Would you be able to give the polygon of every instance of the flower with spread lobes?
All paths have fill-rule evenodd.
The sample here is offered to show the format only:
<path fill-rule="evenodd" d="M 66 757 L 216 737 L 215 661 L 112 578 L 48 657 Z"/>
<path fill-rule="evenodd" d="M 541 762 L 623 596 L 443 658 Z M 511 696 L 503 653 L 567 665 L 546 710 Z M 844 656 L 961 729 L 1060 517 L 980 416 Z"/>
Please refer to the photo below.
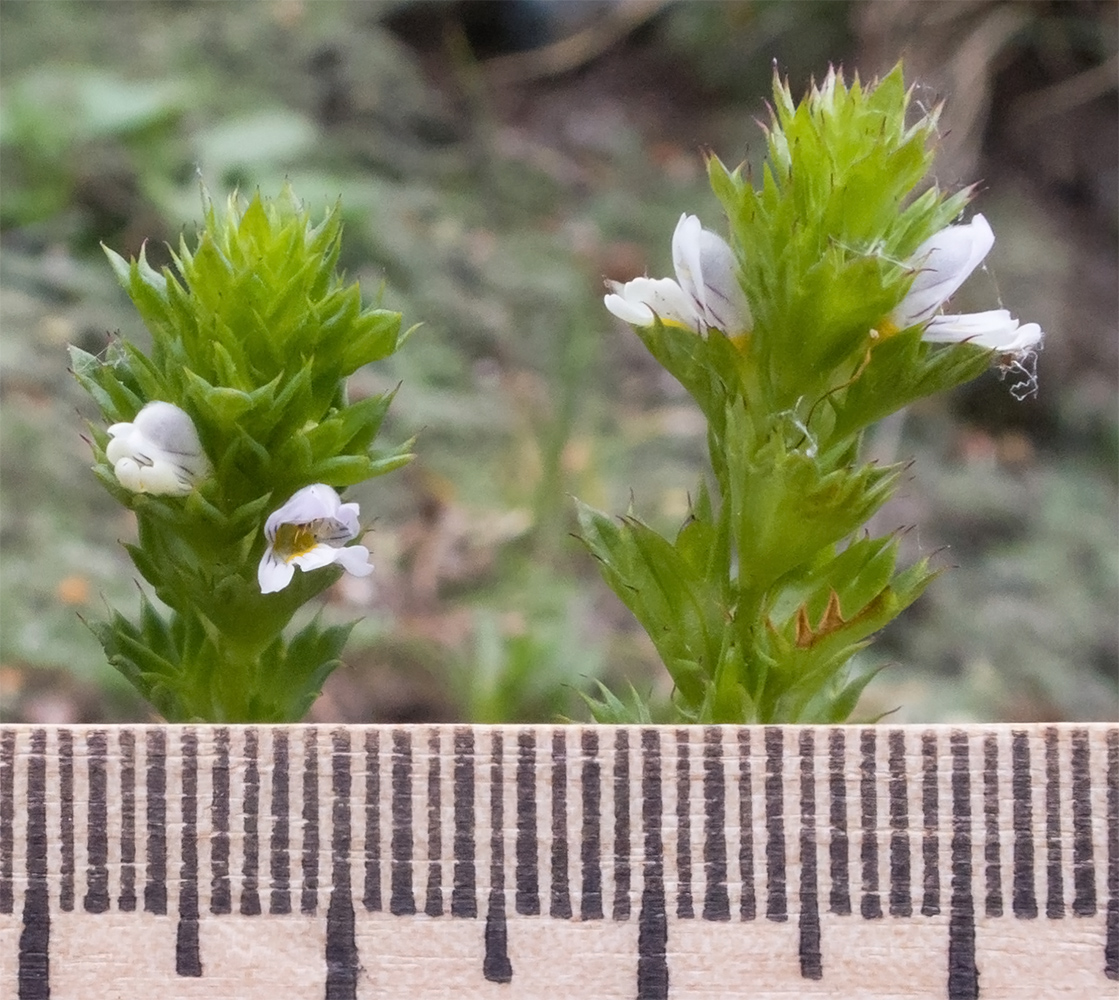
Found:
<path fill-rule="evenodd" d="M 950 226 L 933 235 L 916 250 L 908 263 L 918 270 L 907 295 L 889 317 L 889 326 L 899 330 L 927 323 L 922 339 L 934 343 L 971 343 L 1007 354 L 1020 354 L 1038 347 L 1042 338 L 1042 331 L 1036 322 L 1022 325 L 1005 310 L 992 310 L 973 314 L 937 315 L 938 311 L 986 257 L 994 243 L 994 234 L 985 217 L 978 213 L 970 223 Z"/>
<path fill-rule="evenodd" d="M 262 593 L 272 593 L 283 589 L 291 582 L 296 566 L 306 572 L 337 563 L 354 576 L 366 576 L 373 572 L 368 549 L 362 545 L 348 546 L 344 544 L 359 535 L 359 504 L 343 503 L 335 490 L 321 482 L 299 490 L 267 519 L 264 529 L 268 544 L 258 568 L 258 581 Z"/>
<path fill-rule="evenodd" d="M 187 413 L 175 405 L 160 400 L 147 403 L 132 421 L 113 424 L 107 429 L 111 439 L 106 449 L 106 455 L 120 484 L 133 492 L 157 495 L 187 495 L 198 481 L 210 472 L 210 464 L 203 450 L 193 422 Z"/>
<path fill-rule="evenodd" d="M 713 327 L 733 336 L 749 331 L 752 320 L 748 304 L 737 277 L 737 263 L 732 249 L 720 236 L 702 226 L 697 216 L 683 214 L 674 232 L 672 247 L 676 279 L 639 277 L 624 284 L 612 281 L 606 282 L 612 292 L 603 298 L 607 309 L 620 319 L 637 326 L 650 326 L 658 316 L 662 322 L 679 325 L 701 333 Z"/>

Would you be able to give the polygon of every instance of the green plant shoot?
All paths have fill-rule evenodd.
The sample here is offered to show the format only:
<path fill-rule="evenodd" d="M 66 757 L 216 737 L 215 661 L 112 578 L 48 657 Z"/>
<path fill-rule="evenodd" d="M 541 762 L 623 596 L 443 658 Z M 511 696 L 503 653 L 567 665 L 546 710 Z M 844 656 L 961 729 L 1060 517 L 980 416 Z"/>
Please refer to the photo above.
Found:
<path fill-rule="evenodd" d="M 344 283 L 337 270 L 341 226 L 336 207 L 316 226 L 288 188 L 276 200 L 231 198 L 223 214 L 206 199 L 204 224 L 193 247 L 182 239 L 172 268 L 153 269 L 142 254 L 131 262 L 106 249 L 109 260 L 151 334 L 150 354 L 126 340 L 115 340 L 101 358 L 71 347 L 72 372 L 97 403 L 108 426 L 90 425 L 97 478 L 136 516 L 139 543 L 126 545 L 136 567 L 167 611 L 143 596 L 139 619 L 132 622 L 119 613 L 90 625 L 111 661 L 168 721 L 289 722 L 301 719 L 340 657 L 351 626 L 325 625 L 318 616 L 293 634 L 288 627 L 296 610 L 337 581 L 343 570 L 363 576 L 373 571 L 367 548 L 354 542 L 361 533 L 357 503 L 344 503 L 338 492 L 408 462 L 410 442 L 383 450 L 374 443 L 394 393 L 349 401 L 344 380 L 361 366 L 392 354 L 403 342 L 400 314 L 363 306 L 358 285 Z"/>
<path fill-rule="evenodd" d="M 652 355 L 682 384 L 706 417 L 711 471 L 696 488 L 688 518 L 673 539 L 662 536 L 630 512 L 619 521 L 579 503 L 581 534 L 607 581 L 647 631 L 672 678 L 674 721 L 701 723 L 832 723 L 846 720 L 874 671 L 852 671 L 850 658 L 921 593 L 936 574 L 926 560 L 899 569 L 897 536 L 870 538 L 863 527 L 890 496 L 903 466 L 880 466 L 860 458 L 861 435 L 870 425 L 920 398 L 970 381 L 994 364 L 1021 376 L 1012 389 L 1018 396 L 1034 390 L 1033 367 L 1043 334 L 1036 324 L 1021 324 L 1003 309 L 964 315 L 943 313 L 944 304 L 989 252 L 995 237 L 982 215 L 957 223 L 973 192 L 944 193 L 930 179 L 939 107 L 916 116 L 899 67 L 868 88 L 833 71 L 800 102 L 776 79 L 765 166 L 757 179 L 710 159 L 709 180 L 729 219 L 729 244 L 690 215 L 681 217 L 672 245 L 676 277 L 611 283 L 607 309 L 633 326 Z M 591 707 L 599 721 L 640 721 L 649 714 L 634 694 L 628 703 L 609 693 Z"/>

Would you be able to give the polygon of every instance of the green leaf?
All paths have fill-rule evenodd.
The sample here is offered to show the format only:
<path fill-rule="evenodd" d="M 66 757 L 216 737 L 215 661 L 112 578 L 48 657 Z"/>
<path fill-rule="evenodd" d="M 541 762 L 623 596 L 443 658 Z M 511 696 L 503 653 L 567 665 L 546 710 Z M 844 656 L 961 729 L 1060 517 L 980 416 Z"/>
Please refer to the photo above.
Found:
<path fill-rule="evenodd" d="M 598 696 L 580 692 L 596 723 L 608 725 L 651 725 L 655 724 L 650 707 L 651 698 L 641 695 L 630 682 L 625 701 L 612 692 L 597 678 L 594 682 L 598 689 Z"/>
<path fill-rule="evenodd" d="M 374 474 L 371 470 L 372 464 L 367 456 L 349 456 L 343 455 L 326 459 L 315 463 L 311 466 L 308 478 L 312 481 L 326 483 L 340 489 L 365 481 Z"/>
<path fill-rule="evenodd" d="M 811 559 L 817 552 L 856 531 L 888 498 L 901 468 L 868 466 L 841 468 L 830 472 L 820 467 L 805 431 L 786 417 L 779 419 L 759 441 L 744 407 L 740 404 L 728 407 L 726 436 L 737 445 L 727 449 L 730 515 L 744 586 L 750 593 L 761 594 L 787 572 Z"/>
<path fill-rule="evenodd" d="M 400 314 L 382 310 L 375 310 L 365 313 L 353 322 L 353 334 L 346 339 L 347 346 L 340 360 L 340 369 L 348 374 L 369 363 L 381 360 L 394 352 L 400 346 L 400 334 L 401 318 Z"/>
<path fill-rule="evenodd" d="M 889 536 L 881 538 L 862 538 L 852 541 L 837 555 L 832 548 L 823 549 L 812 563 L 782 579 L 771 599 L 769 616 L 779 626 L 790 622 L 803 606 L 809 618 L 814 623 L 823 615 L 832 593 L 837 594 L 844 615 L 850 617 L 861 611 L 887 586 L 893 573 L 897 552 L 897 539 Z"/>
<path fill-rule="evenodd" d="M 825 704 L 821 706 L 821 722 L 827 724 L 841 724 L 847 721 L 855 709 L 865 689 L 888 665 L 883 665 L 857 673 L 843 684 L 837 693 L 832 694 Z"/>
<path fill-rule="evenodd" d="M 228 426 L 235 425 L 239 419 L 253 408 L 253 399 L 250 393 L 230 387 L 215 386 L 188 368 L 184 373 L 188 382 L 188 391 L 193 402 L 209 421 L 220 426 Z"/>
<path fill-rule="evenodd" d="M 735 371 L 733 358 L 732 365 L 726 365 L 727 351 L 719 351 L 719 357 L 715 357 L 716 344 L 726 344 L 726 338 L 716 334 L 707 339 L 699 337 L 694 331 L 672 324 L 663 324 L 658 317 L 652 326 L 637 328 L 638 335 L 655 359 L 678 380 L 711 422 L 720 425 L 726 401 L 733 393 Z"/>
<path fill-rule="evenodd" d="M 399 469 L 411 462 L 414 456 L 411 451 L 415 439 L 410 439 L 402 444 L 396 449 L 386 452 L 373 452 L 377 456 L 369 460 L 367 468 L 367 478 L 373 478 Z"/>
<path fill-rule="evenodd" d="M 976 378 L 990 367 L 994 352 L 969 344 L 938 347 L 923 342 L 917 328 L 884 339 L 871 349 L 868 362 L 846 388 L 830 397 L 830 403 L 835 413 L 835 421 L 829 435 L 832 440 L 852 436 L 871 424 L 923 397 L 950 389 Z"/>
<path fill-rule="evenodd" d="M 722 625 L 725 613 L 717 592 L 695 573 L 668 541 L 632 516 L 620 524 L 576 500 L 582 540 L 599 560 L 605 579 L 646 629 L 682 696 L 689 704 L 702 702 L 704 678 L 712 676 L 721 646 Z"/>

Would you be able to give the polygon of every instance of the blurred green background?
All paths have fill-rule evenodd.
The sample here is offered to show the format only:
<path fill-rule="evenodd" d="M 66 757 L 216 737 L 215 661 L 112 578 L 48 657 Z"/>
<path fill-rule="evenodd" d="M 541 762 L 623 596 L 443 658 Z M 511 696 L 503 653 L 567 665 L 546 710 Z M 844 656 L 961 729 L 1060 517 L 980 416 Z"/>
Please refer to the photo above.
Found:
<path fill-rule="evenodd" d="M 389 441 L 420 433 L 414 465 L 357 490 L 378 572 L 368 580 L 346 578 L 330 593 L 330 615 L 362 618 L 340 669 L 311 713 L 320 722 L 586 719 L 580 695 L 597 680 L 668 696 L 652 647 L 574 540 L 571 494 L 618 513 L 629 504 L 662 530 L 680 523 L 704 457 L 703 422 L 682 391 L 601 307 L 602 279 L 670 273 L 670 233 L 683 210 L 722 230 L 701 157 L 709 149 L 731 164 L 758 158 L 773 65 L 800 91 L 832 62 L 870 78 L 903 57 L 922 106 L 947 98 L 938 182 L 953 187 L 980 181 L 978 204 L 999 236 L 987 266 L 957 298 L 960 309 L 1006 308 L 1047 330 L 1037 397 L 1018 404 L 994 373 L 951 397 L 930 400 L 877 430 L 867 446 L 883 460 L 915 459 L 910 476 L 875 528 L 908 527 L 908 555 L 933 552 L 949 572 L 865 655 L 894 664 L 868 691 L 858 715 L 901 721 L 1115 719 L 1119 604 L 1119 409 L 1117 405 L 1117 8 L 1114 2 L 1072 2 L 516 0 L 453 2 L 116 0 L 5 1 L 0 21 L 0 718 L 39 722 L 144 720 L 149 713 L 107 666 L 81 619 L 138 604 L 137 576 L 119 544 L 135 528 L 90 475 L 82 421 L 95 413 L 65 368 L 68 342 L 97 353 L 113 336 L 146 337 L 97 244 L 134 254 L 146 238 L 153 263 L 200 216 L 199 178 L 218 196 L 235 187 L 275 195 L 286 177 L 311 207 L 343 201 L 346 271 L 421 329 L 396 359 L 355 376 L 356 393 L 404 384 L 384 430 Z"/>

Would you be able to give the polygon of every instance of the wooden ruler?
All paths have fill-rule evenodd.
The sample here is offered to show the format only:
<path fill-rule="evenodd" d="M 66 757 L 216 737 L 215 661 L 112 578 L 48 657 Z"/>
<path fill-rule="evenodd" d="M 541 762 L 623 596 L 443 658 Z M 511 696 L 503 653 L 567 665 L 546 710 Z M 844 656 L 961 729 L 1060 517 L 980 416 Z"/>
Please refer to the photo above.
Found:
<path fill-rule="evenodd" d="M 107 998 L 421 998 L 948 997 L 1116 997 L 1119 974 L 1119 726 L 1091 725 L 966 727 L 212 727 L 0 728 L 0 998 Z"/>

